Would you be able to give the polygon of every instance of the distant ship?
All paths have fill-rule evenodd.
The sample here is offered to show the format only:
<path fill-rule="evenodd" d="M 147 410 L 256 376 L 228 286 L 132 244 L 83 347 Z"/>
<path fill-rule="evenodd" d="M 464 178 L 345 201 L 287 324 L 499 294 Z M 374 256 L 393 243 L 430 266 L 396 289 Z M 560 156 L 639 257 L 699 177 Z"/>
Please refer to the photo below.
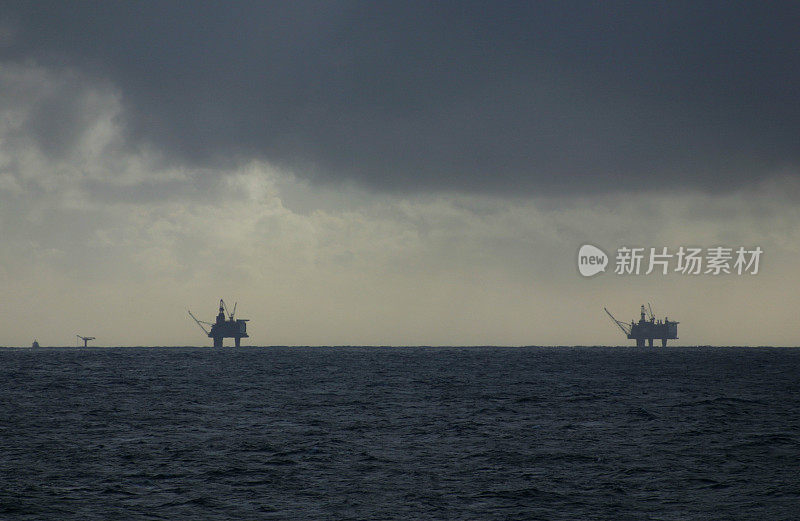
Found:
<path fill-rule="evenodd" d="M 227 309 L 223 300 L 220 298 L 219 309 L 215 324 L 199 320 L 187 309 L 189 314 L 208 337 L 213 338 L 213 343 L 214 347 L 223 347 L 223 338 L 234 338 L 236 347 L 240 347 L 241 338 L 249 338 L 246 328 L 248 319 L 234 319 L 237 302 L 235 304 L 232 312 L 228 313 L 228 317 L 226 320 L 226 315 Z M 205 326 L 210 326 L 210 330 L 207 330 Z"/>
<path fill-rule="evenodd" d="M 628 339 L 635 339 L 637 347 L 644 347 L 646 339 L 648 342 L 649 347 L 653 347 L 654 340 L 660 339 L 662 343 L 662 347 L 666 347 L 668 339 L 677 339 L 677 321 L 669 321 L 667 317 L 663 321 L 656 320 L 649 303 L 646 311 L 645 305 L 641 305 L 641 313 L 639 322 L 630 321 L 630 324 L 617 320 L 605 307 L 604 309 L 611 318 L 626 335 Z M 646 314 L 650 315 L 646 321 Z"/>
<path fill-rule="evenodd" d="M 40 346 L 40 345 L 36 339 L 33 342 L 31 347 L 34 348 L 39 348 Z"/>

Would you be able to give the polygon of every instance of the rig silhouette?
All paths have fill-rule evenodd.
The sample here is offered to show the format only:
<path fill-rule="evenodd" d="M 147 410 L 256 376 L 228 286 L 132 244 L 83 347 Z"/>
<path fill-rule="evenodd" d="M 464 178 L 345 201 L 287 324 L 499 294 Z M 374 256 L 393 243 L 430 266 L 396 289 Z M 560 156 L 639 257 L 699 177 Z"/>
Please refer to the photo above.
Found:
<path fill-rule="evenodd" d="M 213 343 L 214 347 L 223 347 L 223 338 L 235 338 L 235 347 L 240 347 L 241 338 L 249 338 L 246 329 L 248 319 L 235 319 L 236 306 L 236 302 L 234 306 L 233 311 L 229 313 L 223 300 L 220 298 L 219 311 L 215 323 L 206 322 L 198 319 L 187 309 L 189 314 L 208 337 L 213 338 Z M 210 330 L 206 329 L 206 325 L 210 327 Z M 226 319 L 226 312 L 229 317 Z"/>
<path fill-rule="evenodd" d="M 655 318 L 649 303 L 647 304 L 647 310 L 643 304 L 641 307 L 641 316 L 638 322 L 631 321 L 630 324 L 617 320 L 605 307 L 604 309 L 609 316 L 626 335 L 628 339 L 635 339 L 637 347 L 644 347 L 646 339 L 648 341 L 649 347 L 653 347 L 654 340 L 660 339 L 662 343 L 662 347 L 666 347 L 668 339 L 677 339 L 677 321 L 669 321 L 667 317 L 662 321 Z M 649 316 L 646 320 L 646 314 Z"/>
<path fill-rule="evenodd" d="M 88 341 L 93 340 L 96 338 L 92 336 L 86 336 L 86 337 L 79 335 L 76 334 L 77 340 L 76 338 L 76 342 L 78 342 L 77 338 L 78 339 L 82 340 L 84 344 L 84 348 L 88 346 Z M 35 347 L 38 347 L 38 342 L 33 342 L 36 344 Z"/>

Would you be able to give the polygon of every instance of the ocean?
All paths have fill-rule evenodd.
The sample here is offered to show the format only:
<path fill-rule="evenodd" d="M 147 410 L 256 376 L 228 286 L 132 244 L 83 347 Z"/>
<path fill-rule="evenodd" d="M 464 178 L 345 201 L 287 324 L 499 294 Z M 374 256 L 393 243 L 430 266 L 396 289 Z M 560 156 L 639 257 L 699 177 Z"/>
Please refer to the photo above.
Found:
<path fill-rule="evenodd" d="M 87 348 L 0 349 L 0 519 L 9 520 L 483 520 L 800 520 L 800 348 L 469 347 L 435 348 L 338 347 L 144 348 Z"/>

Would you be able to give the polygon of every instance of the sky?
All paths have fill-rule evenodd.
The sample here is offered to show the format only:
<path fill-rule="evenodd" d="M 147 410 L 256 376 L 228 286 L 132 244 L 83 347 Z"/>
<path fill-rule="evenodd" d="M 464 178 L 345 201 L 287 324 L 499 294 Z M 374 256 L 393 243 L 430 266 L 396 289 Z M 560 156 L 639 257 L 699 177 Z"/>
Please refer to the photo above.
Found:
<path fill-rule="evenodd" d="M 800 6 L 795 2 L 192 2 L 106 2 L 3 2 L 0 6 L 0 337 L 0 345 L 74 345 L 76 334 L 97 336 L 96 345 L 211 345 L 185 311 L 212 321 L 219 298 L 238 303 L 238 317 L 249 318 L 250 345 L 629 345 L 602 308 L 629 322 L 648 301 L 659 318 L 678 320 L 681 345 L 798 345 L 800 222 L 800 39 Z M 615 274 L 616 253 L 623 246 L 677 252 L 680 247 L 762 249 L 758 273 L 685 273 Z M 589 278 L 579 274 L 577 252 L 584 243 L 598 246 L 610 257 L 607 270 Z"/>

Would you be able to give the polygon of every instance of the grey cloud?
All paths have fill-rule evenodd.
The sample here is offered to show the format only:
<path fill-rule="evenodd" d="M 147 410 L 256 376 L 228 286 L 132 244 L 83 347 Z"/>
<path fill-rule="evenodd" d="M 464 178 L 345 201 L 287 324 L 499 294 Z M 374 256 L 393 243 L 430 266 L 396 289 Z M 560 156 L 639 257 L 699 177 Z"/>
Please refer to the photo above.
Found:
<path fill-rule="evenodd" d="M 197 167 L 260 158 L 317 182 L 355 181 L 373 189 L 406 192 L 438 190 L 510 194 L 561 193 L 619 190 L 695 188 L 712 191 L 734 189 L 800 163 L 800 110 L 795 91 L 800 81 L 800 54 L 796 37 L 800 14 L 797 3 L 688 3 L 648 4 L 563 2 L 532 4 L 486 2 L 312 3 L 51 3 L 7 5 L 2 19 L 15 21 L 14 36 L 0 50 L 3 61 L 35 60 L 46 65 L 73 67 L 114 84 L 121 91 L 131 143 L 156 147 L 175 161 Z M 56 125 L 36 131 L 53 151 L 70 136 Z"/>

